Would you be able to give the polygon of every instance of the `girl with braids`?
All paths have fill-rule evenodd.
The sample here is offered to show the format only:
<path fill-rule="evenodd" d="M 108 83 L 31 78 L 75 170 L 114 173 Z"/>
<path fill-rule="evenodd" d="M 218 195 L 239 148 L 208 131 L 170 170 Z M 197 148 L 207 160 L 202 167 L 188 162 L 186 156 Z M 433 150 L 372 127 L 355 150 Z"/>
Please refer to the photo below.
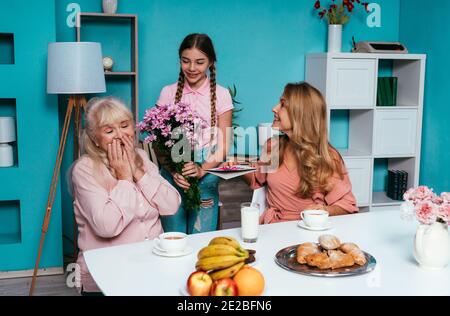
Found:
<path fill-rule="evenodd" d="M 342 215 L 357 212 L 356 202 L 351 185 L 343 160 L 337 150 L 329 144 L 327 126 L 327 114 L 325 100 L 319 91 L 307 83 L 287 84 L 279 102 L 272 110 L 274 114 L 273 128 L 280 130 L 283 134 L 278 138 L 270 139 L 266 145 L 272 148 L 279 146 L 278 157 L 265 158 L 266 164 L 271 159 L 279 159 L 278 167 L 274 172 L 266 173 L 259 171 L 255 173 L 245 175 L 244 179 L 255 189 L 267 185 L 267 207 L 259 221 L 264 224 L 296 220 L 300 220 L 300 213 L 305 210 L 324 209 L 331 215 Z M 264 165 L 260 161 L 259 166 Z"/>
<path fill-rule="evenodd" d="M 218 131 L 218 133 L 209 131 L 203 133 L 201 142 L 202 152 L 202 159 L 198 162 L 189 162 L 185 164 L 181 175 L 172 170 L 168 170 L 163 166 L 161 173 L 169 182 L 174 183 L 182 195 L 191 186 L 184 177 L 195 177 L 199 178 L 200 195 L 202 203 L 198 210 L 185 210 L 182 205 L 174 216 L 163 217 L 162 222 L 165 231 L 182 231 L 191 234 L 216 230 L 218 219 L 218 177 L 206 173 L 205 170 L 216 167 L 225 160 L 228 149 L 228 134 L 232 124 L 232 113 L 233 105 L 231 96 L 228 90 L 216 83 L 216 53 L 211 39 L 205 34 L 190 34 L 184 39 L 179 48 L 180 68 L 179 78 L 177 83 L 164 87 L 161 92 L 157 105 L 163 105 L 182 102 L 187 104 L 205 121 L 212 131 Z"/>
<path fill-rule="evenodd" d="M 88 270 L 83 253 L 88 250 L 153 239 L 163 232 L 159 216 L 175 214 L 182 200 L 176 189 L 161 177 L 157 168 L 148 158 L 145 152 L 135 147 L 135 126 L 132 113 L 122 102 L 113 98 L 94 98 L 89 101 L 85 114 L 85 127 L 81 140 L 83 155 L 74 164 L 70 172 L 75 216 L 79 231 L 78 244 L 80 250 L 77 263 L 81 266 L 81 276 L 82 294 L 89 295 L 100 291 Z"/>

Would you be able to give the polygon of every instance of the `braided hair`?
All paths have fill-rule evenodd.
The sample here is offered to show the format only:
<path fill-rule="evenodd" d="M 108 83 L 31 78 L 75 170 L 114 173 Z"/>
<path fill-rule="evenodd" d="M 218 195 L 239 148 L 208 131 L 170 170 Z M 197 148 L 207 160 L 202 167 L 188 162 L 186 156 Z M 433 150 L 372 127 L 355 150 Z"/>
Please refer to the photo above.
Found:
<path fill-rule="evenodd" d="M 211 127 L 213 128 L 217 125 L 216 110 L 216 104 L 217 100 L 216 89 L 216 72 L 215 63 L 217 60 L 215 50 L 211 39 L 205 34 L 201 34 L 195 33 L 187 36 L 186 37 L 181 44 L 179 50 L 179 58 L 181 59 L 183 51 L 187 49 L 197 48 L 206 55 L 211 63 L 211 65 L 209 68 L 210 74 L 211 116 Z M 177 87 L 177 91 L 175 97 L 175 103 L 179 103 L 181 100 L 185 82 L 185 76 L 181 68 L 180 70 Z M 212 131 L 211 137 L 214 136 Z"/>

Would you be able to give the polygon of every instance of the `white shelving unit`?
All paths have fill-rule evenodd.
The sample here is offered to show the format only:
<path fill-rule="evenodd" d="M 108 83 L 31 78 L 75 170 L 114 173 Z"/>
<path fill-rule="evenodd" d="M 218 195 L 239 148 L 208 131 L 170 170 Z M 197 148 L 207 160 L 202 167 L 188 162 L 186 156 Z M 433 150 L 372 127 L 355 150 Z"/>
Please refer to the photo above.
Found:
<path fill-rule="evenodd" d="M 402 201 L 394 201 L 387 197 L 386 192 L 375 192 L 374 185 L 374 165 L 378 158 L 387 160 L 388 169 L 400 169 L 408 172 L 408 187 L 418 186 L 419 180 L 425 74 L 426 55 L 418 54 L 370 54 L 348 53 L 321 53 L 307 55 L 305 80 L 320 90 L 327 99 L 329 126 L 332 112 L 339 110 L 349 110 L 349 123 L 348 148 L 341 151 L 351 179 L 355 196 L 362 211 L 370 211 L 400 205 Z M 397 106 L 391 107 L 380 107 L 376 105 L 377 97 L 377 79 L 380 75 L 385 62 L 390 62 L 389 71 L 390 75 L 398 78 L 397 99 Z"/>

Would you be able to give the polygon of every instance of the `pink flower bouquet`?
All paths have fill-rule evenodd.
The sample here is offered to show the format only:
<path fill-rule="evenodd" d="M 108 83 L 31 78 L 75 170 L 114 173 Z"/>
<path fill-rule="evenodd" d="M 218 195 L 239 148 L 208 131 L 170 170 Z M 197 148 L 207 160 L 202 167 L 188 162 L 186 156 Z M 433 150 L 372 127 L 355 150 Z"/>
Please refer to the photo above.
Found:
<path fill-rule="evenodd" d="M 405 201 L 401 206 L 402 218 L 411 218 L 415 217 L 421 224 L 431 224 L 435 222 L 450 224 L 450 192 L 444 192 L 439 196 L 434 193 L 433 190 L 425 186 L 419 186 L 419 187 L 410 189 L 405 193 L 403 197 Z"/>
<path fill-rule="evenodd" d="M 194 161 L 195 153 L 201 138 L 201 129 L 206 127 L 205 122 L 192 110 L 188 104 L 182 103 L 156 106 L 146 111 L 143 121 L 139 122 L 137 126 L 141 133 L 147 135 L 144 142 L 153 144 L 155 150 L 169 159 L 165 160 L 170 171 L 174 171 L 181 174 L 185 162 Z M 188 191 L 185 192 L 184 207 L 189 210 L 198 210 L 201 202 L 200 198 L 199 183 L 199 179 L 195 177 L 187 177 L 186 179 L 191 185 Z"/>

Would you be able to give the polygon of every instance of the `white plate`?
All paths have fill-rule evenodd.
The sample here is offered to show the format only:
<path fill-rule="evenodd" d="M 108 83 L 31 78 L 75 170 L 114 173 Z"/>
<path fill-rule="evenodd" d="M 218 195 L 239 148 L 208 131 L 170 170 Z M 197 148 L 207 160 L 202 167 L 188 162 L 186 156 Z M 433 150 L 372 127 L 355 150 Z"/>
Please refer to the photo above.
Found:
<path fill-rule="evenodd" d="M 220 172 L 227 173 L 240 172 L 256 170 L 256 168 L 246 165 L 234 165 L 236 166 L 228 167 L 220 167 L 209 169 L 207 169 L 207 171 L 214 172 Z"/>
<path fill-rule="evenodd" d="M 187 246 L 183 251 L 175 252 L 168 252 L 161 249 L 156 245 L 153 246 L 152 252 L 157 255 L 167 257 L 176 257 L 185 256 L 190 254 L 193 252 L 193 248 L 191 246 Z"/>
<path fill-rule="evenodd" d="M 303 220 L 302 220 L 298 222 L 298 226 L 304 229 L 314 231 L 322 231 L 331 229 L 332 227 L 331 221 L 327 221 L 329 222 L 323 227 L 317 228 L 310 227 L 305 224 Z"/>

